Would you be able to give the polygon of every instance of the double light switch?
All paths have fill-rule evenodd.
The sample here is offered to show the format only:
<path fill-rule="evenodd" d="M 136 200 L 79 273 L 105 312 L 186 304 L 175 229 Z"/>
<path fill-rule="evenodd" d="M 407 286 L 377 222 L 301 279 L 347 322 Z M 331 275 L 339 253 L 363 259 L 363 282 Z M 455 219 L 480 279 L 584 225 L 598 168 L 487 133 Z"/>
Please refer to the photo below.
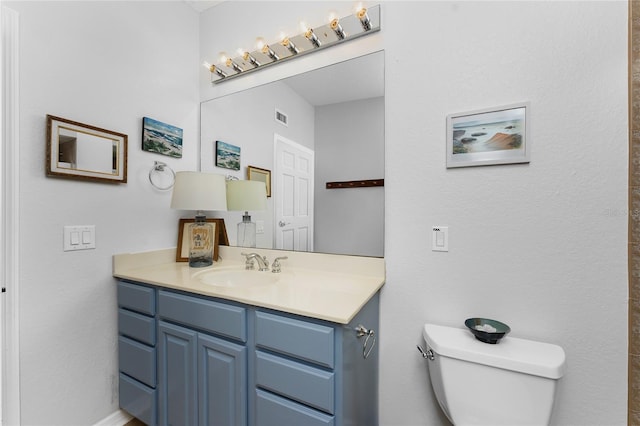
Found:
<path fill-rule="evenodd" d="M 87 225 L 83 226 L 64 226 L 64 236 L 63 240 L 64 244 L 64 251 L 73 251 L 80 250 L 95 249 L 95 225 Z"/>

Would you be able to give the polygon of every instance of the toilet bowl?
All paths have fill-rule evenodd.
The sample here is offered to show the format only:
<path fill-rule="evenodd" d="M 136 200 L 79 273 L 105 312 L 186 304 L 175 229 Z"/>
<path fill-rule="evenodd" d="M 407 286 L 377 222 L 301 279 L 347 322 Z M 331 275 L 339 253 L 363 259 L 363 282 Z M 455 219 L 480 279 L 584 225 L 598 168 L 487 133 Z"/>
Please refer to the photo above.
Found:
<path fill-rule="evenodd" d="M 548 425 L 551 416 L 558 382 L 565 372 L 565 354 L 563 349 L 556 345 L 511 337 L 504 338 L 499 344 L 487 344 L 476 339 L 468 330 L 425 323 L 423 330 L 423 337 L 427 346 L 429 377 L 439 405 L 450 421 L 456 426 L 477 425 Z"/>

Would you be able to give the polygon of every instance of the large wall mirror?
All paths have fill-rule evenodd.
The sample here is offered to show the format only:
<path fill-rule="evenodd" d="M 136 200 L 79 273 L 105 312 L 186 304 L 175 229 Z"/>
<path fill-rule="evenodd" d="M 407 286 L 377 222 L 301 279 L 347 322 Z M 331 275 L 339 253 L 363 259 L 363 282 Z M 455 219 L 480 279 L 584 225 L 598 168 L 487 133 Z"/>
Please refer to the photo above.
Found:
<path fill-rule="evenodd" d="M 327 189 L 330 182 L 382 181 L 384 176 L 384 52 L 380 51 L 267 84 L 206 101 L 201 104 L 201 170 L 229 175 L 239 179 L 246 179 L 249 166 L 271 171 L 271 195 L 265 211 L 249 212 L 258 229 L 257 248 L 267 248 L 382 257 L 384 245 L 384 186 Z M 240 148 L 240 171 L 215 167 L 216 141 L 222 141 Z M 225 212 L 216 215 L 225 219 L 231 245 L 236 239 L 236 224 L 242 220 L 242 212 Z"/>

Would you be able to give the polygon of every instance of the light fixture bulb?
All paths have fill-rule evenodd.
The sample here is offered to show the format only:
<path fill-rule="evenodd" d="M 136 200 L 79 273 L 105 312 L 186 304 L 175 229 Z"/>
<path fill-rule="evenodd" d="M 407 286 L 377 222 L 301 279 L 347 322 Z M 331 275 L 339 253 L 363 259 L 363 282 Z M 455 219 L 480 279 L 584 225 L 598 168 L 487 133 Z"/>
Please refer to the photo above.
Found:
<path fill-rule="evenodd" d="M 249 61 L 254 67 L 258 67 L 261 65 L 248 51 L 244 51 L 246 52 L 242 53 L 242 56 L 245 61 Z"/>
<path fill-rule="evenodd" d="M 215 73 L 221 77 L 222 78 L 226 78 L 227 76 L 227 74 L 223 71 L 215 66 L 216 65 L 211 65 L 209 68 L 209 69 L 211 73 Z"/>
<path fill-rule="evenodd" d="M 318 38 L 314 32 L 313 29 L 307 29 L 304 34 L 307 39 L 316 47 L 320 47 L 322 45 L 321 44 Z"/>
<path fill-rule="evenodd" d="M 288 37 L 284 37 L 281 42 L 281 44 L 289 50 L 294 55 L 299 53 L 299 49 L 297 47 Z"/>
<path fill-rule="evenodd" d="M 339 22 L 339 18 L 334 18 L 330 23 L 330 25 L 331 29 L 335 32 L 339 39 L 341 39 L 341 40 L 345 38 L 345 33 L 342 27 Z"/>
<path fill-rule="evenodd" d="M 240 73 L 244 71 L 244 69 L 242 68 L 237 64 L 230 58 L 228 58 L 225 62 L 226 66 L 229 67 L 233 68 L 236 72 Z"/>
<path fill-rule="evenodd" d="M 262 53 L 269 56 L 272 60 L 276 61 L 280 59 L 276 53 L 266 44 L 264 44 L 264 45 L 261 50 L 262 50 Z"/>
<path fill-rule="evenodd" d="M 359 19 L 361 23 L 363 28 L 365 31 L 369 31 L 371 28 L 371 23 L 369 17 L 367 13 L 367 9 L 363 7 L 356 13 L 357 18 Z"/>

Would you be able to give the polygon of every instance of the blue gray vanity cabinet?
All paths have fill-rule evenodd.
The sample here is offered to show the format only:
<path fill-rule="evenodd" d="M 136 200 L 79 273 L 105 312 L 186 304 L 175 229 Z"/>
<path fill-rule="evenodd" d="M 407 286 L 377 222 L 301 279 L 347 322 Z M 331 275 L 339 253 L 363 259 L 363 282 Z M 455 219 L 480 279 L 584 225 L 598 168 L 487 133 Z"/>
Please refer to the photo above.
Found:
<path fill-rule="evenodd" d="M 247 351 L 245 344 L 247 340 L 246 311 L 244 307 L 160 289 L 158 298 L 159 338 L 158 350 L 159 400 L 159 425 L 247 425 L 246 411 L 247 403 L 246 385 Z"/>
<path fill-rule="evenodd" d="M 152 349 L 147 368 L 135 373 L 137 386 L 152 392 L 155 410 L 149 404 L 146 410 L 137 409 L 133 400 L 140 397 L 128 392 L 131 375 L 121 369 L 127 364 L 139 364 L 122 356 L 136 358 L 126 350 L 121 352 L 120 406 L 149 425 L 307 426 L 326 425 L 338 426 L 357 425 L 374 426 L 378 424 L 378 352 L 376 345 L 365 360 L 363 353 L 365 337 L 357 337 L 356 328 L 360 324 L 377 331 L 379 318 L 379 297 L 378 292 L 368 301 L 349 324 L 340 324 L 169 289 L 139 285 L 140 290 L 149 291 L 156 303 L 143 317 L 156 319 L 157 343 L 145 345 Z M 138 344 L 148 338 L 145 330 L 130 333 L 140 336 L 133 340 Z M 136 284 L 121 282 L 119 286 L 129 289 Z M 128 292 L 132 299 L 139 299 L 139 292 Z M 120 345 L 127 349 L 128 342 L 121 340 Z M 372 337 L 366 349 L 370 349 L 374 343 Z"/>
<path fill-rule="evenodd" d="M 258 426 L 298 425 L 313 426 L 378 425 L 378 352 L 375 346 L 365 359 L 363 352 L 364 337 L 358 338 L 355 328 L 361 324 L 370 329 L 378 330 L 379 313 L 379 297 L 377 293 L 361 310 L 348 325 L 344 325 L 276 312 L 257 309 L 255 313 L 255 350 L 253 354 L 253 365 L 254 373 L 250 386 L 253 390 L 252 423 Z M 367 351 L 373 343 L 373 336 L 368 342 Z"/>
<path fill-rule="evenodd" d="M 119 401 L 120 407 L 147 424 L 153 425 L 157 423 L 157 406 L 156 345 L 156 290 L 151 287 L 120 281 L 118 285 L 118 315 L 119 343 L 118 347 L 119 367 Z"/>

